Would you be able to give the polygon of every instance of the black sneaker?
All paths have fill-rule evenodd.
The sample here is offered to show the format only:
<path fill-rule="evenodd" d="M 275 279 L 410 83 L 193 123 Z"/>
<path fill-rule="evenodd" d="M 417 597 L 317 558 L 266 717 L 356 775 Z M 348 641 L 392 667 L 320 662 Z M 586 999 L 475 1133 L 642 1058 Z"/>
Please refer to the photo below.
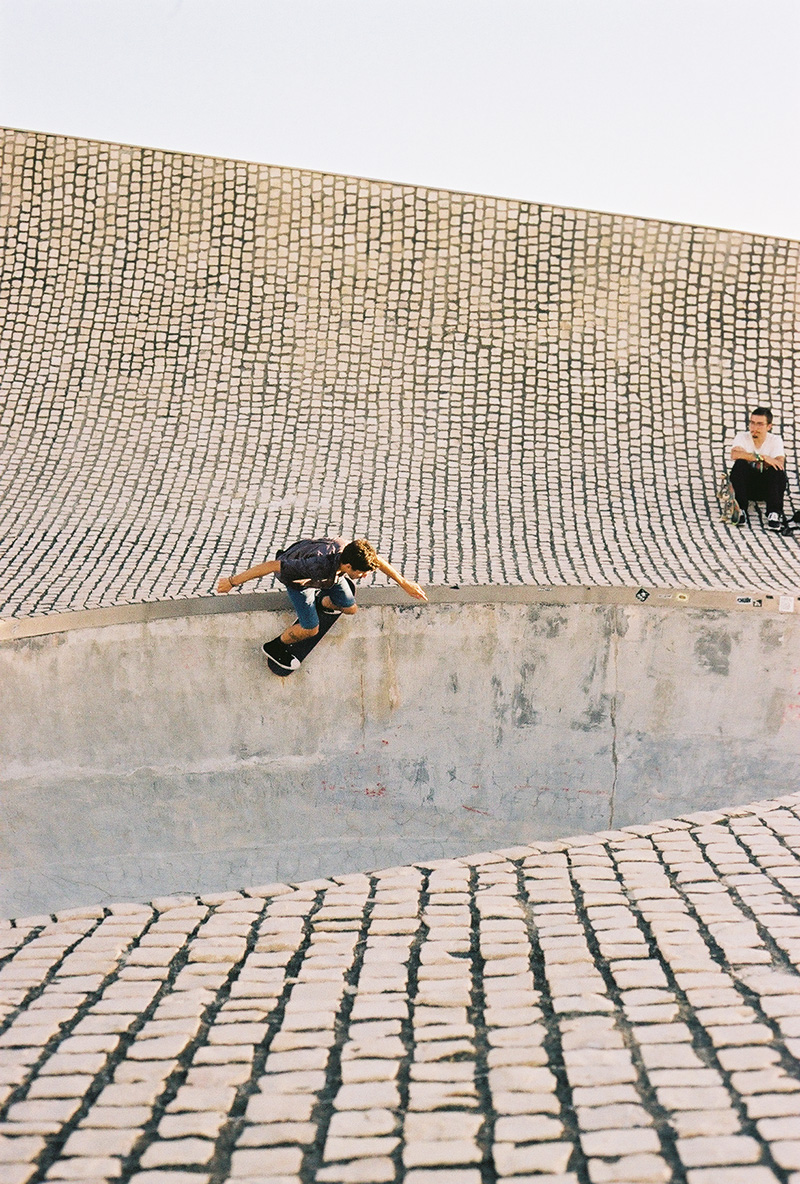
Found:
<path fill-rule="evenodd" d="M 776 512 L 770 512 L 767 516 L 767 528 L 774 531 L 780 531 L 783 525 L 780 515 Z"/>
<path fill-rule="evenodd" d="M 263 651 L 275 664 L 283 669 L 290 670 L 295 670 L 299 668 L 300 662 L 298 658 L 293 655 L 290 648 L 287 644 L 282 642 L 280 637 L 263 644 Z"/>
<path fill-rule="evenodd" d="M 737 526 L 740 527 L 747 525 L 749 520 L 748 519 L 747 511 L 743 509 L 740 509 L 738 519 L 736 523 Z"/>

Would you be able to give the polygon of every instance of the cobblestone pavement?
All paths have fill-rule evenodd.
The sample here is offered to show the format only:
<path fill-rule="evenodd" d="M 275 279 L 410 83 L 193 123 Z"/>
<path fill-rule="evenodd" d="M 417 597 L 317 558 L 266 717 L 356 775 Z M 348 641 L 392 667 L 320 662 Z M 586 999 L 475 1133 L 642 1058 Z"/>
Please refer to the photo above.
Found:
<path fill-rule="evenodd" d="M 205 1184 L 210 1181 L 342 1184 L 489 1184 L 496 1179 L 553 1184 L 676 1182 L 688 1184 L 799 1184 L 800 1174 L 800 794 L 747 807 L 468 857 L 292 885 L 276 884 L 213 896 L 172 898 L 0 922 L 0 1182 L 136 1180 L 142 1184 Z"/>
<path fill-rule="evenodd" d="M 325 533 L 364 534 L 411 577 L 431 584 L 637 585 L 778 591 L 800 589 L 799 542 L 770 536 L 760 526 L 737 531 L 719 523 L 714 491 L 726 459 L 725 441 L 756 402 L 770 402 L 787 445 L 792 490 L 796 490 L 797 287 L 799 243 L 775 238 L 25 132 L 0 132 L 0 517 L 3 615 L 10 616 L 209 594 L 219 574 L 267 557 L 288 539 Z"/>

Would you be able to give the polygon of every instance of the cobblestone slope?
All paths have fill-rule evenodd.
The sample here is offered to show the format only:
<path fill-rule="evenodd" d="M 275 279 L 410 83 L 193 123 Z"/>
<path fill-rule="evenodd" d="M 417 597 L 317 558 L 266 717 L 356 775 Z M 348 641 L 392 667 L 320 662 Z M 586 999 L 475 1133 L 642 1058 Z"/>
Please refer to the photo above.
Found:
<path fill-rule="evenodd" d="M 724 441 L 756 402 L 771 402 L 790 455 L 791 485 L 795 487 L 798 243 L 774 238 L 24 132 L 0 132 L 0 493 L 4 616 L 15 616 L 211 593 L 219 573 L 270 555 L 288 539 L 327 532 L 366 535 L 411 577 L 435 584 L 637 585 L 778 590 L 800 588 L 798 543 L 768 536 L 759 527 L 734 532 L 719 523 L 713 491 L 725 461 Z"/>
<path fill-rule="evenodd" d="M 276 884 L 213 896 L 172 898 L 21 919 L 0 929 L 5 954 L 0 970 L 0 1181 L 11 1184 L 43 1180 L 117 1180 L 156 1184 L 201 1184 L 225 1180 L 334 1184 L 477 1184 L 502 1179 L 549 1184 L 674 1182 L 678 1184 L 796 1184 L 800 1179 L 800 794 L 739 809 L 446 861 L 293 885 Z"/>

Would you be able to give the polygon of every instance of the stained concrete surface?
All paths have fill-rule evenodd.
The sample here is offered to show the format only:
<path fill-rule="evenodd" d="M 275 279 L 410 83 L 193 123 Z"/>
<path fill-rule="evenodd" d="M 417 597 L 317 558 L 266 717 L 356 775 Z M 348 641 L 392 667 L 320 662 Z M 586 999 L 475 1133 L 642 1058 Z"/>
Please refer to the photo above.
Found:
<path fill-rule="evenodd" d="M 762 608 L 741 611 L 668 603 L 574 603 L 557 588 L 543 604 L 540 589 L 531 603 L 374 604 L 338 626 L 303 669 L 284 682 L 268 675 L 259 645 L 289 618 L 281 612 L 227 611 L 7 638 L 0 643 L 0 680 L 7 691 L 3 715 L 2 912 L 6 916 L 183 890 L 216 891 L 271 879 L 292 881 L 632 824 L 693 809 L 731 807 L 769 791 L 797 790 L 800 740 L 800 631 L 796 616 Z"/>

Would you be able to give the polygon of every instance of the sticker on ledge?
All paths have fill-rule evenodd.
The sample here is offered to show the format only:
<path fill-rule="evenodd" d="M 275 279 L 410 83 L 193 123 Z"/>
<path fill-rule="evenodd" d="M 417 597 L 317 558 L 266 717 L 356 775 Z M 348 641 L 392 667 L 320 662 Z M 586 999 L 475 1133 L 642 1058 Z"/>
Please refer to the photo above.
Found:
<path fill-rule="evenodd" d="M 647 590 L 643 588 L 639 588 L 635 595 L 637 600 L 638 601 L 643 603 L 649 598 L 650 594 Z"/>
<path fill-rule="evenodd" d="M 687 593 L 683 592 L 676 593 L 675 599 L 680 602 L 684 602 L 688 601 L 689 597 Z"/>
<path fill-rule="evenodd" d="M 794 608 L 795 598 L 792 596 L 785 596 L 783 595 L 779 597 L 779 602 L 778 606 L 779 612 L 786 613 L 794 613 Z"/>
<path fill-rule="evenodd" d="M 742 605 L 748 605 L 752 603 L 752 598 L 749 596 L 740 596 L 736 598 L 736 603 Z"/>

